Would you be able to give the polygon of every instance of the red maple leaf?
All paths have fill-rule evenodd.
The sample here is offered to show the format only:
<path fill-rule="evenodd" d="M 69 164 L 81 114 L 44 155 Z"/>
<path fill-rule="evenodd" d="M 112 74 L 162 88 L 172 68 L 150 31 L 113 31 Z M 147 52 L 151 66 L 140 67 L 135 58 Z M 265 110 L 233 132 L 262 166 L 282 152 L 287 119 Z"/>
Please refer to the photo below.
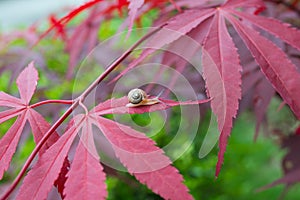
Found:
<path fill-rule="evenodd" d="M 154 105 L 131 108 L 125 107 L 128 102 L 127 97 L 117 99 L 111 99 L 99 104 L 96 108 L 86 115 L 76 115 L 72 120 L 63 136 L 44 153 L 33 168 L 25 178 L 17 198 L 20 200 L 25 199 L 29 196 L 33 198 L 42 199 L 46 198 L 48 193 L 55 181 L 58 177 L 69 150 L 77 134 L 81 129 L 80 140 L 75 155 L 70 167 L 65 185 L 64 195 L 66 199 L 87 199 L 96 198 L 105 199 L 107 193 L 105 183 L 105 176 L 103 173 L 103 168 L 99 162 L 99 157 L 95 148 L 92 133 L 92 124 L 96 125 L 103 133 L 113 147 L 116 155 L 131 174 L 133 174 L 141 183 L 145 184 L 156 193 L 167 199 L 192 199 L 186 187 L 182 182 L 183 178 L 171 164 L 169 158 L 164 155 L 162 150 L 155 146 L 155 142 L 141 133 L 126 126 L 100 116 L 101 115 L 112 113 L 116 114 L 153 112 L 160 110 L 164 110 L 173 106 L 206 103 L 208 100 L 181 102 L 160 99 L 160 103 Z"/>
<path fill-rule="evenodd" d="M 112 81 L 115 81 L 135 67 L 143 60 L 152 53 L 166 45 L 171 44 L 165 49 L 172 51 L 177 42 L 183 37 L 189 36 L 203 46 L 202 53 L 203 71 L 206 83 L 207 92 L 208 96 L 212 99 L 211 104 L 212 109 L 217 118 L 220 135 L 219 145 L 220 149 L 216 171 L 216 176 L 218 175 L 222 165 L 227 143 L 227 139 L 231 132 L 233 120 L 236 116 L 242 94 L 241 87 L 242 82 L 241 73 L 243 67 L 233 40 L 231 26 L 235 29 L 237 33 L 236 37 L 240 37 L 246 45 L 255 60 L 259 65 L 262 72 L 272 86 L 289 106 L 296 116 L 300 119 L 300 93 L 296 91 L 300 88 L 300 75 L 296 67 L 282 50 L 269 40 L 258 32 L 256 27 L 266 31 L 299 50 L 300 31 L 274 19 L 267 18 L 262 16 L 257 16 L 264 8 L 263 2 L 259 0 L 248 1 L 234 0 L 228 0 L 224 4 L 214 8 L 202 6 L 186 10 L 167 21 L 165 28 L 152 37 L 139 57 L 135 60 Z M 257 124 L 257 130 L 266 110 L 262 109 L 258 111 L 262 105 L 265 109 L 274 93 L 269 86 L 270 92 L 258 97 L 264 100 L 263 104 L 256 104 Z M 163 63 L 170 64 L 179 60 L 166 51 Z M 263 91 L 268 85 L 262 83 L 256 87 Z M 256 81 L 248 85 L 249 88 L 254 86 Z M 230 26 L 225 23 L 226 20 L 230 22 Z M 257 80 L 261 79 L 260 74 Z"/>
<path fill-rule="evenodd" d="M 183 179 L 164 152 L 149 138 L 132 128 L 103 117 L 107 114 L 130 114 L 145 113 L 168 109 L 173 106 L 205 103 L 211 100 L 211 108 L 217 119 L 220 135 L 218 160 L 216 170 L 216 177 L 220 172 L 228 140 L 239 106 L 239 101 L 244 93 L 255 85 L 254 107 L 257 118 L 257 131 L 266 111 L 267 107 L 276 90 L 295 115 L 300 119 L 300 75 L 298 69 L 289 59 L 285 52 L 277 46 L 266 36 L 260 32 L 267 32 L 300 51 L 300 31 L 276 20 L 257 15 L 264 9 L 263 1 L 257 0 L 248 1 L 236 0 L 228 0 L 224 4 L 214 7 L 209 7 L 199 3 L 169 19 L 161 30 L 148 41 L 149 47 L 121 73 L 113 80 L 116 80 L 135 67 L 147 56 L 166 45 L 170 48 L 176 48 L 182 44 L 181 38 L 188 36 L 198 42 L 202 52 L 203 76 L 205 78 L 208 100 L 180 102 L 159 98 L 159 103 L 152 105 L 127 108 L 128 98 L 110 99 L 98 105 L 89 112 L 74 116 L 65 132 L 60 138 L 55 131 L 41 149 L 39 158 L 37 162 L 26 176 L 16 199 L 25 199 L 29 197 L 37 199 L 45 199 L 53 185 L 57 186 L 62 196 L 67 199 L 81 199 L 106 198 L 107 194 L 105 183 L 105 176 L 101 162 L 94 143 L 92 126 L 96 126 L 101 131 L 112 147 L 117 158 L 137 180 L 146 185 L 154 192 L 166 199 L 192 199 L 186 186 L 182 183 Z M 0 91 L 0 105 L 9 109 L 0 112 L 0 123 L 17 116 L 17 119 L 0 141 L 0 179 L 7 169 L 15 152 L 25 124 L 28 120 L 32 130 L 35 142 L 39 142 L 50 128 L 48 122 L 37 112 L 33 109 L 35 105 L 30 105 L 30 101 L 36 89 L 38 74 L 31 62 L 28 67 L 23 70 L 17 80 L 20 98 L 14 97 Z M 86 39 L 93 35 L 88 46 L 92 47 L 96 40 L 97 28 L 87 29 L 99 11 L 95 10 L 83 24 L 84 29 L 74 33 L 70 40 L 70 60 L 71 66 L 78 62 L 80 51 L 85 44 Z M 151 6 L 159 5 L 159 1 L 130 1 L 121 0 L 99 12 L 107 16 L 116 10 L 122 15 L 122 8 L 129 6 L 129 27 L 132 27 L 138 11 L 146 2 Z M 246 69 L 251 75 L 247 77 L 247 72 L 241 73 L 246 67 L 241 62 L 234 37 L 240 37 L 262 71 L 257 73 L 254 65 L 247 65 L 252 69 Z M 55 27 L 63 36 L 65 26 L 70 20 L 83 11 L 98 4 L 99 0 L 95 0 L 87 3 L 71 12 L 60 20 L 52 18 L 52 26 L 46 33 Z M 166 52 L 163 56 L 163 64 L 176 63 L 178 71 L 182 72 L 186 66 L 186 61 L 176 58 Z M 72 163 L 68 161 L 69 150 L 79 132 L 80 137 Z M 284 182 L 289 183 L 299 181 L 288 174 L 273 184 Z M 199 48 L 193 46 L 188 53 L 191 57 Z M 76 43 L 71 43 L 75 40 L 77 32 L 79 37 Z M 299 170 L 295 168 L 295 174 L 299 175 Z M 246 81 L 251 79 L 251 83 L 242 83 Z"/>
<path fill-rule="evenodd" d="M 0 106 L 9 107 L 7 110 L 0 112 L 0 122 L 2 123 L 7 120 L 17 116 L 17 119 L 4 136 L 0 139 L 0 178 L 2 178 L 3 174 L 8 168 L 13 155 L 15 152 L 26 121 L 28 120 L 33 132 L 34 139 L 37 144 L 44 134 L 50 127 L 49 123 L 44 119 L 41 115 L 31 108 L 29 104 L 32 97 L 36 88 L 38 77 L 37 71 L 34 67 L 34 63 L 32 61 L 20 74 L 17 79 L 17 83 L 20 95 L 20 99 L 7 94 L 3 92 L 0 92 Z M 40 154 L 43 154 L 47 148 L 49 148 L 59 137 L 56 131 L 49 139 L 40 151 Z"/>

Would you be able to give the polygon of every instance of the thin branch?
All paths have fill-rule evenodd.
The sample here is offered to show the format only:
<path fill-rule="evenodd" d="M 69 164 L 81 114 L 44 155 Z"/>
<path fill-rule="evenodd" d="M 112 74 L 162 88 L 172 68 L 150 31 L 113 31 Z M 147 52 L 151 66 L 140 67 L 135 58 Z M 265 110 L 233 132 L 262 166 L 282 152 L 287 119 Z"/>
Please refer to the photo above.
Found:
<path fill-rule="evenodd" d="M 28 158 L 23 167 L 17 176 L 12 184 L 6 192 L 2 197 L 1 200 L 6 200 L 18 185 L 29 166 L 41 148 L 54 131 L 56 130 L 80 103 L 80 101 L 83 102 L 84 100 L 96 86 L 114 70 L 133 50 L 143 42 L 153 35 L 165 26 L 167 24 L 164 24 L 156 28 L 144 36 L 133 45 L 125 52 L 115 61 L 92 83 L 80 96 L 73 101 L 73 103 L 66 111 L 52 126 L 44 135 L 33 151 Z"/>
<path fill-rule="evenodd" d="M 58 128 L 61 124 L 72 112 L 78 105 L 78 103 L 80 102 L 76 101 L 71 106 L 53 125 L 47 132 L 40 141 L 35 148 L 26 161 L 18 175 L 15 179 L 14 181 L 7 191 L 1 198 L 1 200 L 6 200 L 16 187 L 20 181 L 31 163 L 41 148 L 54 131 Z"/>
<path fill-rule="evenodd" d="M 177 5 L 174 1 L 175 0 L 169 0 L 170 3 L 174 5 L 174 7 L 179 11 L 177 12 L 182 13 L 183 12 L 180 6 Z"/>
<path fill-rule="evenodd" d="M 72 100 L 44 100 L 46 101 L 42 101 L 34 104 L 29 107 L 33 108 L 43 105 L 52 103 L 65 104 L 69 105 L 73 104 L 74 101 Z"/>

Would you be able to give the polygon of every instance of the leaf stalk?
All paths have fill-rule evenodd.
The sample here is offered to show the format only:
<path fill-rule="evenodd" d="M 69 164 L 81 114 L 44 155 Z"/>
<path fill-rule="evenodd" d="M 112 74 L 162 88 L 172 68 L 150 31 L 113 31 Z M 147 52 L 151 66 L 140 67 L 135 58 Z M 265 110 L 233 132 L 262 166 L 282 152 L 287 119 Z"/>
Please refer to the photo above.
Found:
<path fill-rule="evenodd" d="M 17 186 L 26 172 L 29 166 L 33 160 L 47 140 L 51 135 L 64 121 L 80 103 L 84 101 L 84 100 L 100 82 L 106 78 L 118 65 L 136 49 L 139 45 L 163 28 L 167 24 L 163 24 L 148 33 L 141 38 L 121 55 L 120 57 L 111 64 L 79 97 L 72 101 L 66 100 L 49 100 L 32 105 L 31 108 L 33 108 L 44 104 L 51 103 L 59 103 L 72 104 L 65 112 L 51 127 L 44 135 L 43 137 L 34 149 L 26 161 L 21 170 L 18 174 L 9 188 L 1 198 L 1 200 L 4 200 L 8 198 L 10 194 L 14 191 Z"/>

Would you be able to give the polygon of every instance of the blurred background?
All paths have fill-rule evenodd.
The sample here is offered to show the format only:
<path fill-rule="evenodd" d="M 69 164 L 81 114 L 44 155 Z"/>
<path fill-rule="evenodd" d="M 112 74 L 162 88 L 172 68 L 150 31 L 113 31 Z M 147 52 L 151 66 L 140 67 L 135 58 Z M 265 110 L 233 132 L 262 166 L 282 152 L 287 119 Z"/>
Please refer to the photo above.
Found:
<path fill-rule="evenodd" d="M 197 135 L 193 144 L 174 164 L 183 176 L 187 185 L 195 199 L 216 200 L 253 200 L 280 199 L 295 200 L 300 198 L 300 188 L 299 184 L 292 185 L 287 192 L 284 185 L 278 185 L 269 189 L 259 191 L 260 188 L 284 176 L 282 168 L 283 160 L 288 151 L 286 148 L 280 148 L 284 138 L 288 138 L 296 126 L 296 120 L 287 106 L 282 106 L 282 109 L 278 110 L 282 102 L 279 98 L 274 97 L 268 109 L 268 127 L 262 130 L 257 140 L 254 142 L 255 128 L 255 118 L 253 112 L 247 106 L 239 115 L 232 132 L 225 155 L 225 162 L 218 178 L 214 177 L 218 150 L 217 145 L 205 158 L 199 159 L 199 150 L 209 124 L 210 114 L 209 110 L 203 117 Z M 0 90 L 13 94 L 17 94 L 17 89 L 14 83 L 16 76 L 29 60 L 34 59 L 39 67 L 40 78 L 39 87 L 33 101 L 48 99 L 69 99 L 72 92 L 80 92 L 83 88 L 78 88 L 74 91 L 72 79 L 66 79 L 65 75 L 70 63 L 70 51 L 61 40 L 55 38 L 53 32 L 49 37 L 45 37 L 34 50 L 28 48 L 32 43 L 31 38 L 36 39 L 37 35 L 25 32 L 30 26 L 37 23 L 43 31 L 48 27 L 48 15 L 55 13 L 57 17 L 64 14 L 86 1 L 80 0 L 0 0 L 0 36 L 4 33 L 8 34 L 23 31 L 27 42 L 19 38 L 10 42 L 0 54 Z M 106 167 L 107 173 L 108 199 L 136 199 L 151 200 L 162 199 L 127 173 L 115 171 Z M 22 138 L 21 145 L 14 158 L 12 166 L 0 182 L 0 193 L 6 189 L 16 175 L 35 145 L 28 129 L 26 135 Z M 180 119 L 180 113 L 174 108 L 169 122 L 169 126 L 153 137 L 160 147 L 164 147 L 177 132 L 173 129 Z M 95 33 L 99 40 L 103 41 L 113 35 L 124 25 L 122 20 L 117 15 L 110 21 L 100 22 L 104 25 Z M 58 109 L 52 106 L 38 110 L 51 122 L 55 121 L 62 112 L 64 107 Z M 151 120 L 148 115 L 133 115 L 134 121 L 141 126 L 149 124 Z M 151 17 L 158 14 L 154 11 L 141 20 L 142 25 L 152 24 Z M 89 83 L 96 74 L 92 71 L 87 71 L 83 79 L 85 83 Z M 0 137 L 4 134 L 13 121 L 0 125 Z M 70 31 L 82 22 L 83 16 L 72 21 L 74 27 L 67 29 Z M 102 91 L 106 96 L 102 97 L 109 98 L 111 90 L 107 87 Z M 133 34 L 133 41 L 141 36 Z M 116 45 L 120 49 L 114 50 L 118 52 L 124 51 L 120 46 Z M 280 134 L 274 136 L 273 131 L 277 130 Z"/>
<path fill-rule="evenodd" d="M 44 1 L 36 0 L 0 0 L 0 30 L 4 31 L 8 31 L 18 27 L 24 27 L 29 26 L 38 21 L 44 18 L 46 19 L 49 14 L 55 12 L 61 11 L 65 9 L 69 9 L 72 7 L 78 6 L 87 1 L 84 0 L 42 0 Z"/>

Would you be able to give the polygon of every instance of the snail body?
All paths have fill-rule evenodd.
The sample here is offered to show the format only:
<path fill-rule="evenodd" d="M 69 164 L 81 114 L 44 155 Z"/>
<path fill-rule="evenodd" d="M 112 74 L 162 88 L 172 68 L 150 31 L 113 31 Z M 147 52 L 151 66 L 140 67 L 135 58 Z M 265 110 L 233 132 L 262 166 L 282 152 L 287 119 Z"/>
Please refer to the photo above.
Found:
<path fill-rule="evenodd" d="M 132 89 L 128 94 L 128 99 L 129 103 L 125 106 L 128 107 L 134 107 L 146 105 L 152 105 L 160 102 L 161 101 L 157 98 L 159 97 L 152 98 L 148 98 L 148 96 L 145 91 L 141 90 L 142 89 L 134 88 L 136 89 Z"/>

